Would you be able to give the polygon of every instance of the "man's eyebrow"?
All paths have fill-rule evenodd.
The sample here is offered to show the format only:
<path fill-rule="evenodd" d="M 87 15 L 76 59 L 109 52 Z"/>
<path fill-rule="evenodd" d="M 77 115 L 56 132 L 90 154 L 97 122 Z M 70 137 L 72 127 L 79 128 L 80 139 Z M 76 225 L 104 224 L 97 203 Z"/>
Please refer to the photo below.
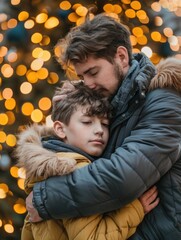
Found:
<path fill-rule="evenodd" d="M 98 66 L 95 66 L 91 67 L 85 71 L 84 70 L 83 75 L 81 74 L 77 74 L 77 76 L 81 78 L 82 76 L 88 73 L 92 70 L 96 68 Z"/>
<path fill-rule="evenodd" d="M 92 67 L 83 72 L 83 74 L 87 74 L 89 72 L 93 69 L 97 67 L 95 66 L 93 67 Z"/>

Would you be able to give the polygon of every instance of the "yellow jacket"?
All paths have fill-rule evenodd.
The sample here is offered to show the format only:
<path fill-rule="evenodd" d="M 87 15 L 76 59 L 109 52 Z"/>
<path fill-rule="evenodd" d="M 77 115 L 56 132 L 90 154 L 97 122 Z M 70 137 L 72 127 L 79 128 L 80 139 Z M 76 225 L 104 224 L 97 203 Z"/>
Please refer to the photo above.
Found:
<path fill-rule="evenodd" d="M 37 223 L 30 223 L 28 214 L 23 225 L 21 240 L 96 240 L 123 240 L 129 238 L 135 232 L 137 227 L 143 219 L 144 215 L 143 208 L 138 199 L 129 204 L 123 208 L 112 212 L 79 218 L 58 220 L 48 220 Z M 55 153 L 43 148 L 42 147 L 40 139 L 42 135 L 53 134 L 52 130 L 42 126 L 35 125 L 28 128 L 23 132 L 19 136 L 16 152 L 16 155 L 18 159 L 18 163 L 20 167 L 24 167 L 26 171 L 25 190 L 28 194 L 31 190 L 35 182 L 40 181 L 50 176 L 68 174 L 76 168 L 85 166 L 85 165 L 90 163 L 89 159 L 82 155 L 77 153 L 73 153 L 65 152 Z"/>

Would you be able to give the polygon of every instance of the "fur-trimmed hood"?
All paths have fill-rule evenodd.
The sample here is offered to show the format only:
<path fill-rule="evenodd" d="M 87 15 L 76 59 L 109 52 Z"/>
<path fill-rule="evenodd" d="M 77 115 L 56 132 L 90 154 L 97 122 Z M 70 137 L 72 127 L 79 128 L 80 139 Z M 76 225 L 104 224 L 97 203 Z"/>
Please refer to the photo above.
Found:
<path fill-rule="evenodd" d="M 157 71 L 157 73 L 153 79 L 151 81 L 149 88 L 150 91 L 155 89 L 158 88 L 173 88 L 177 90 L 179 92 L 181 92 L 181 59 L 178 59 L 174 57 L 170 57 L 166 59 L 161 61 L 160 62 L 156 67 Z"/>
<path fill-rule="evenodd" d="M 27 126 L 25 130 L 21 132 L 18 136 L 17 146 L 14 152 L 14 155 L 17 159 L 17 166 L 25 168 L 27 178 L 33 178 L 37 179 L 38 178 L 45 179 L 50 176 L 60 175 L 64 175 L 74 171 L 77 163 L 72 153 L 63 153 L 60 155 L 55 153 L 42 147 L 41 138 L 44 136 L 55 136 L 53 129 L 45 126 L 46 125 L 39 125 L 35 124 L 30 126 Z"/>

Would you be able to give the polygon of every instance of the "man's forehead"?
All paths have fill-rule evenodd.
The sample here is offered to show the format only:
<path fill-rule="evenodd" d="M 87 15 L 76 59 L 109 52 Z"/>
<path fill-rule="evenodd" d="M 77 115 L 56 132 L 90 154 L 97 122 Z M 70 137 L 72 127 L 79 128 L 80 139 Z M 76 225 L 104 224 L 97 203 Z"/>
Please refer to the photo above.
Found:
<path fill-rule="evenodd" d="M 91 58 L 87 59 L 85 62 L 77 63 L 75 64 L 74 67 L 77 73 L 82 73 L 80 74 L 84 73 L 85 74 L 98 66 L 99 66 L 99 62 L 101 62 L 97 59 L 93 58 Z"/>

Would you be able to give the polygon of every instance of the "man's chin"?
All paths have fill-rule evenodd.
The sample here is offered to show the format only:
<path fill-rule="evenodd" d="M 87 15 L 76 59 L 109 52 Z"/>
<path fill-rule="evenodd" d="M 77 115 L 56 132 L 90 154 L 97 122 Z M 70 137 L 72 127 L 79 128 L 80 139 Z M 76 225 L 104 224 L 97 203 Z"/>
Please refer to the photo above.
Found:
<path fill-rule="evenodd" d="M 106 97 L 110 97 L 111 94 L 110 93 L 107 89 L 101 88 L 102 89 L 98 89 L 97 92 L 102 95 Z"/>

